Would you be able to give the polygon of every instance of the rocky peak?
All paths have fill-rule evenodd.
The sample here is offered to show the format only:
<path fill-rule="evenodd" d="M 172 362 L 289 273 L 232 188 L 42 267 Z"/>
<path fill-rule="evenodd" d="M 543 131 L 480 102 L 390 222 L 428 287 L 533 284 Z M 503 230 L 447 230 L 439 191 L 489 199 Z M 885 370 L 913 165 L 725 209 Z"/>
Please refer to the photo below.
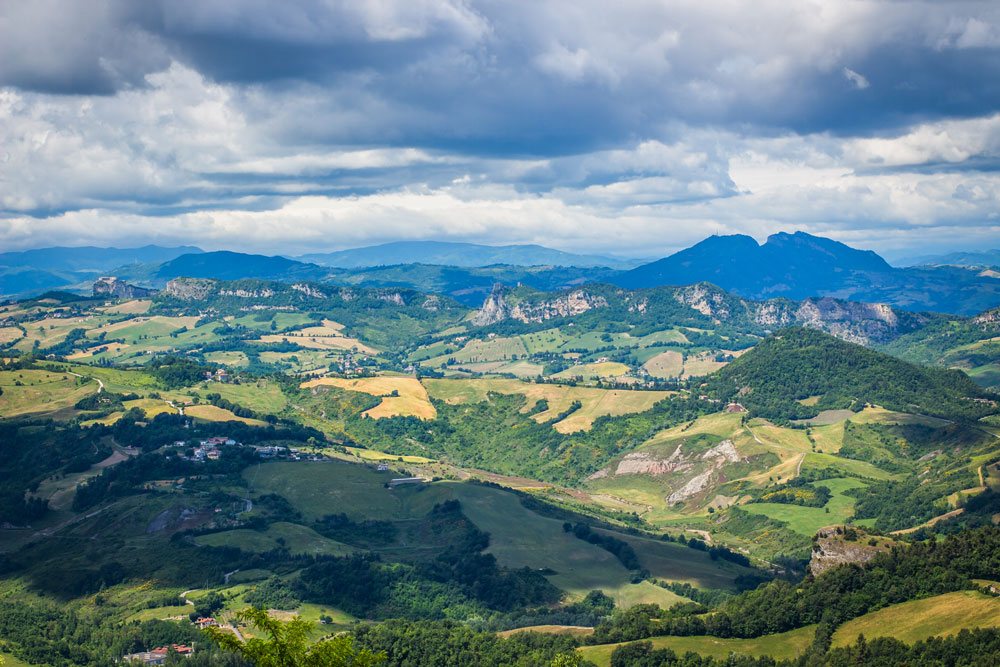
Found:
<path fill-rule="evenodd" d="M 105 276 L 97 279 L 92 286 L 94 296 L 108 296 L 114 298 L 131 299 L 148 297 L 155 294 L 156 290 L 132 285 L 121 279 L 115 276 Z"/>
<path fill-rule="evenodd" d="M 476 326 L 488 326 L 502 321 L 510 317 L 510 310 L 505 297 L 506 290 L 503 285 L 496 283 L 480 309 L 472 319 L 472 323 Z"/>

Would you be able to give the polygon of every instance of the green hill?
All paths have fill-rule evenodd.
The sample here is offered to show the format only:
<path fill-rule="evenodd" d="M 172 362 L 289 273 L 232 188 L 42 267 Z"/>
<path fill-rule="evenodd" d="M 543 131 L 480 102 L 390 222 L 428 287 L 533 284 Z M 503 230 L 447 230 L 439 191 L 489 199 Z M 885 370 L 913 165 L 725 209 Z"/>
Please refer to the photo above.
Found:
<path fill-rule="evenodd" d="M 919 366 L 810 329 L 790 328 L 772 336 L 718 372 L 708 383 L 708 393 L 721 400 L 741 402 L 753 415 L 780 420 L 809 419 L 828 409 L 860 409 L 866 404 L 876 404 L 893 410 L 960 420 L 976 419 L 998 412 L 996 396 L 984 390 L 962 372 Z"/>

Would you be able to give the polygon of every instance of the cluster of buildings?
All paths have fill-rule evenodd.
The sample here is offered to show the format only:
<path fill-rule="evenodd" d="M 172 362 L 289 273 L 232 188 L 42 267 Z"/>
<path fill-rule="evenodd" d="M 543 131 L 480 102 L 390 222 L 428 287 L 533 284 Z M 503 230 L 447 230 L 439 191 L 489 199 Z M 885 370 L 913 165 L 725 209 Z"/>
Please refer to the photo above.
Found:
<path fill-rule="evenodd" d="M 213 381 L 223 383 L 228 383 L 230 379 L 228 372 L 224 368 L 220 368 L 213 373 L 210 371 L 205 371 L 204 375 L 206 381 L 210 382 Z"/>
<path fill-rule="evenodd" d="M 122 662 L 129 663 L 138 663 L 146 665 L 163 665 L 168 655 L 171 651 L 180 656 L 189 657 L 194 654 L 194 647 L 181 644 L 174 644 L 170 646 L 164 646 L 155 648 L 150 651 L 140 652 L 126 655 L 122 657 Z"/>
<path fill-rule="evenodd" d="M 198 462 L 203 462 L 207 460 L 219 460 L 221 456 L 220 446 L 235 446 L 241 444 L 234 439 L 226 437 L 212 437 L 206 439 L 200 440 L 198 446 L 193 450 L 190 460 Z M 175 446 L 183 447 L 187 445 L 187 441 L 179 440 L 174 442 Z"/>

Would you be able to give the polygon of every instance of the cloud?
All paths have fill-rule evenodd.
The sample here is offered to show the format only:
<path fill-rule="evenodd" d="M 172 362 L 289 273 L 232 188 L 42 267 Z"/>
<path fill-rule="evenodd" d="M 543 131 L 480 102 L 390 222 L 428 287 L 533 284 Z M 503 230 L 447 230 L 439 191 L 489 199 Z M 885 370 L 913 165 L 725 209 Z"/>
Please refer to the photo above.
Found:
<path fill-rule="evenodd" d="M 638 0 L 617 8 L 592 0 L 570 3 L 455 0 L 291 0 L 281 3 L 252 0 L 41 1 L 0 4 L 0 242 L 13 248 L 64 242 L 164 239 L 279 251 L 435 236 L 472 240 L 542 242 L 579 250 L 649 254 L 675 248 L 718 229 L 763 235 L 782 229 L 807 229 L 874 244 L 928 243 L 932 230 L 952 230 L 954 243 L 994 231 L 1000 152 L 1000 5 L 977 2 L 807 2 L 792 6 L 777 0 L 705 2 Z M 915 241 L 900 235 L 921 229 Z"/>
<path fill-rule="evenodd" d="M 867 78 L 852 69 L 846 67 L 842 70 L 845 77 L 853 86 L 859 90 L 863 90 L 870 87 L 870 83 Z"/>

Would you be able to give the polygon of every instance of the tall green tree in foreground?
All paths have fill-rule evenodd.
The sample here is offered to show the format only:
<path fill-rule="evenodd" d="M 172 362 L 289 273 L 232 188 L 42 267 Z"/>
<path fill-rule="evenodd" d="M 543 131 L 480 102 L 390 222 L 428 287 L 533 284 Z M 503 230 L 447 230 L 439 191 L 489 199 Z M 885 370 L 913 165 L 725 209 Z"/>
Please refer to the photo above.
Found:
<path fill-rule="evenodd" d="M 308 639 L 310 624 L 298 617 L 286 622 L 271 618 L 265 609 L 250 607 L 237 613 L 237 620 L 252 627 L 259 636 L 242 641 L 232 633 L 220 628 L 208 628 L 209 635 L 221 648 L 239 655 L 256 667 L 373 667 L 385 662 L 385 655 L 354 647 L 353 640 L 349 635 L 341 635 L 311 644 Z"/>

